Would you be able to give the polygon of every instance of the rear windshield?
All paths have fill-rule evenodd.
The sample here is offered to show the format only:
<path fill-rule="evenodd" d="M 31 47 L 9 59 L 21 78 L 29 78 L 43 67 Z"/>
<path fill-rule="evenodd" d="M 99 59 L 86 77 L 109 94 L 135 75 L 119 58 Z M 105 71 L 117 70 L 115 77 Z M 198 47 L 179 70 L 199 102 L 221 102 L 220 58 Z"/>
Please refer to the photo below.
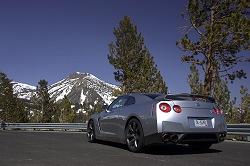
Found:
<path fill-rule="evenodd" d="M 213 97 L 209 96 L 201 95 L 185 94 L 180 94 L 176 95 L 166 95 L 164 98 L 164 99 L 169 100 L 184 100 L 197 101 L 208 102 L 215 103 L 215 99 Z"/>

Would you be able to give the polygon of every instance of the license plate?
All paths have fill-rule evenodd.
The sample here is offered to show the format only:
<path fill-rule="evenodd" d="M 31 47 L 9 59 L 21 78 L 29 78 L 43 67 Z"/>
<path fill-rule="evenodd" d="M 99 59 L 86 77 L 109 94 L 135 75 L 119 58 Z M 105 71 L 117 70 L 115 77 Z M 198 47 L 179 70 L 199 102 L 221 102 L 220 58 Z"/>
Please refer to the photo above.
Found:
<path fill-rule="evenodd" d="M 208 126 L 207 120 L 201 119 L 194 119 L 195 125 L 197 127 L 204 127 Z"/>

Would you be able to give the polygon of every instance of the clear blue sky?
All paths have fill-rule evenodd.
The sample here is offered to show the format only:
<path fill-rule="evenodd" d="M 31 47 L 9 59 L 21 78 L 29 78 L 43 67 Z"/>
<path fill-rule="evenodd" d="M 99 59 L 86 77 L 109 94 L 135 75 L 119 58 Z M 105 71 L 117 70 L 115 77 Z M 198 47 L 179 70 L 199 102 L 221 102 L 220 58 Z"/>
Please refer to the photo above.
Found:
<path fill-rule="evenodd" d="M 49 85 L 54 83 L 77 71 L 90 73 L 103 80 L 110 83 L 118 84 L 114 79 L 113 72 L 115 71 L 112 65 L 109 64 L 107 57 L 109 50 L 108 44 L 116 40 L 113 34 L 114 27 L 118 27 L 120 21 L 125 15 L 129 15 L 132 21 L 138 28 L 138 32 L 141 32 L 145 39 L 145 43 L 154 59 L 171 93 L 191 92 L 186 80 L 189 73 L 189 64 L 181 62 L 180 58 L 183 53 L 175 45 L 176 40 L 181 39 L 182 35 L 177 28 L 188 24 L 181 17 L 181 12 L 185 11 L 184 6 L 189 0 L 168 1 L 166 0 L 66 0 L 0 0 L 0 71 L 6 73 L 9 78 L 15 81 L 36 86 L 41 79 L 47 80 Z M 232 91 L 232 96 L 238 97 L 240 84 L 244 85 L 249 89 L 250 81 L 248 80 L 238 81 L 229 86 Z M 248 73 L 249 78 L 250 70 L 249 64 L 243 64 Z"/>

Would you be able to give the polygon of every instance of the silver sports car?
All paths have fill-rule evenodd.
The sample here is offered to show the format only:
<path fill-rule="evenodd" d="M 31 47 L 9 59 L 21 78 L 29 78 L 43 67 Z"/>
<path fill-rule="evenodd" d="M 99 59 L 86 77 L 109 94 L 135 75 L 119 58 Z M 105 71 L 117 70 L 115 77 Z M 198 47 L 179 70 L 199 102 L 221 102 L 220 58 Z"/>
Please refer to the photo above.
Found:
<path fill-rule="evenodd" d="M 171 95 L 173 94 L 163 94 L 132 93 L 120 96 L 116 99 L 108 106 L 103 106 L 103 111 L 98 114 L 92 115 L 88 122 L 87 131 L 88 142 L 94 142 L 97 140 L 104 140 L 127 144 L 128 149 L 133 152 L 139 152 L 146 146 L 152 144 L 157 144 L 161 143 L 166 144 L 187 144 L 192 148 L 198 150 L 207 150 L 212 144 L 222 142 L 226 136 L 227 129 L 225 120 L 222 112 L 216 103 L 214 98 L 210 96 L 185 94 Z"/>

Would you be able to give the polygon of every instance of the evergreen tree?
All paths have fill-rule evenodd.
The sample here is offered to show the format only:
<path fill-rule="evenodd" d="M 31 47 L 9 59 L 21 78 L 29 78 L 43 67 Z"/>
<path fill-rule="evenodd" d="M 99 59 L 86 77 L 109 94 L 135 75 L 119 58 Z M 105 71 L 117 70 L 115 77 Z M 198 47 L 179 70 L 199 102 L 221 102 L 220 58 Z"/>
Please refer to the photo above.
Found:
<path fill-rule="evenodd" d="M 62 123 L 73 123 L 75 116 L 75 114 L 72 108 L 71 107 L 71 103 L 67 97 L 65 95 L 62 101 L 59 106 L 60 110 L 60 114 L 59 121 Z"/>
<path fill-rule="evenodd" d="M 191 89 L 191 94 L 203 94 L 203 86 L 202 82 L 199 77 L 199 72 L 195 65 L 193 63 L 190 67 L 191 74 L 188 75 L 188 82 Z"/>
<path fill-rule="evenodd" d="M 234 122 L 234 118 L 233 117 L 235 116 L 233 110 L 233 106 L 236 102 L 236 98 L 235 98 L 232 100 L 230 100 L 230 94 L 231 94 L 230 90 L 229 90 L 227 85 L 228 83 L 227 79 L 223 79 L 219 76 L 218 71 L 215 75 L 215 77 L 214 81 L 212 85 L 212 94 L 215 98 L 216 99 L 218 106 L 219 104 L 221 111 L 222 109 L 224 113 L 226 118 L 226 121 L 229 122 L 233 123 Z"/>
<path fill-rule="evenodd" d="M 92 116 L 93 114 L 97 114 L 103 111 L 101 107 L 103 107 L 101 105 L 103 104 L 98 103 L 94 104 L 93 102 L 94 107 L 89 109 L 90 111 L 88 113 L 88 117 Z"/>
<path fill-rule="evenodd" d="M 30 119 L 31 123 L 40 123 L 42 118 L 42 113 L 35 104 L 36 109 L 35 107 L 31 112 L 31 114 Z M 35 99 L 34 95 L 32 98 L 32 102 L 36 102 L 35 101 L 34 97 Z"/>
<path fill-rule="evenodd" d="M 102 112 L 101 104 L 100 103 L 96 103 L 94 106 L 93 110 L 94 112 L 92 113 L 97 114 L 101 112 Z"/>
<path fill-rule="evenodd" d="M 73 105 L 75 105 L 74 109 L 73 107 L 75 114 L 76 112 L 74 120 L 75 123 L 79 123 L 86 122 L 88 120 L 87 113 L 84 111 L 87 111 L 83 109 L 83 104 L 76 103 Z"/>
<path fill-rule="evenodd" d="M 39 86 L 37 86 L 36 94 L 33 98 L 34 105 L 38 107 L 36 108 L 40 111 L 41 115 L 41 119 L 39 119 L 39 122 L 42 122 L 47 123 L 52 122 L 52 119 L 55 114 L 54 102 L 52 101 L 51 100 L 50 96 L 48 92 L 48 88 L 47 86 L 48 82 L 47 81 L 43 79 L 38 82 Z"/>
<path fill-rule="evenodd" d="M 241 97 L 241 101 L 238 108 L 236 108 L 237 116 L 237 121 L 238 119 L 237 123 L 250 123 L 250 94 L 248 93 L 248 89 L 242 85 L 241 84 L 240 91 Z"/>
<path fill-rule="evenodd" d="M 127 93 L 135 91 L 136 92 L 152 92 L 167 93 L 167 88 L 165 82 L 164 82 L 160 73 L 157 69 L 157 65 L 154 64 L 153 58 L 150 54 L 147 48 L 144 44 L 144 39 L 141 33 L 137 34 L 137 26 L 134 26 L 131 21 L 129 16 L 125 16 L 123 20 L 120 21 L 118 28 L 114 28 L 114 34 L 117 39 L 115 43 L 111 42 L 109 45 L 109 50 L 108 59 L 110 64 L 114 66 L 117 71 L 114 72 L 114 76 L 116 81 L 121 83 L 121 92 L 115 92 L 116 95 Z"/>
<path fill-rule="evenodd" d="M 24 106 L 21 100 L 17 98 L 17 95 L 13 94 L 13 87 L 10 79 L 7 78 L 7 75 L 2 72 L 0 72 L 0 119 L 7 122 L 27 122 L 28 120 L 28 112 L 26 111 Z"/>
<path fill-rule="evenodd" d="M 204 94 L 209 95 L 212 93 L 212 85 L 217 71 L 226 76 L 231 80 L 238 78 L 246 78 L 246 74 L 244 70 L 234 71 L 231 69 L 239 62 L 250 62 L 249 58 L 237 56 L 239 52 L 250 49 L 250 27 L 249 10 L 250 8 L 248 0 L 190 0 L 186 8 L 187 12 L 186 15 L 182 14 L 185 19 L 189 21 L 189 25 L 181 28 L 181 29 L 185 34 L 183 38 L 176 42 L 177 47 L 188 54 L 182 56 L 182 61 L 185 62 L 201 66 L 205 74 L 204 83 Z M 188 35 L 188 33 L 193 29 L 197 37 L 192 35 L 192 40 L 198 40 L 192 42 Z"/>

